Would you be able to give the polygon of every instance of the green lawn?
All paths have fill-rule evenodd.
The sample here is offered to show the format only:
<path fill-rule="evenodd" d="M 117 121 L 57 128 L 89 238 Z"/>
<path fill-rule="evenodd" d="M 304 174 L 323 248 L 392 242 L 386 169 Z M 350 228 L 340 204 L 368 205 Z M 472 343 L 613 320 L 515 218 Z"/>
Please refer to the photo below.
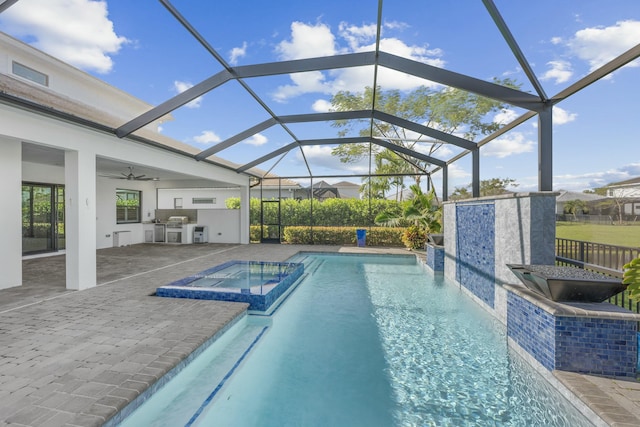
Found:
<path fill-rule="evenodd" d="M 557 222 L 556 229 L 556 237 L 577 240 L 637 248 L 640 247 L 640 224 L 636 225 L 610 225 L 588 224 L 568 222 Z"/>

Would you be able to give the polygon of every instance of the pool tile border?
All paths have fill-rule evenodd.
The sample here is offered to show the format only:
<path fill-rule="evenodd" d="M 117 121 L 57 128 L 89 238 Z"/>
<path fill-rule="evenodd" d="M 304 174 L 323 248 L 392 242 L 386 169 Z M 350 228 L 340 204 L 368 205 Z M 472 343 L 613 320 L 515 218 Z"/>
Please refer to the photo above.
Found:
<path fill-rule="evenodd" d="M 232 260 L 160 287 L 156 291 L 156 296 L 161 297 L 198 299 L 245 303 L 249 304 L 249 310 L 266 312 L 304 273 L 304 263 L 260 261 L 246 261 Z M 289 272 L 278 282 L 266 282 L 264 286 L 270 289 L 266 292 L 248 292 L 244 289 L 193 287 L 189 286 L 190 283 L 236 264 L 245 265 L 275 265 L 289 267 L 293 270 Z"/>

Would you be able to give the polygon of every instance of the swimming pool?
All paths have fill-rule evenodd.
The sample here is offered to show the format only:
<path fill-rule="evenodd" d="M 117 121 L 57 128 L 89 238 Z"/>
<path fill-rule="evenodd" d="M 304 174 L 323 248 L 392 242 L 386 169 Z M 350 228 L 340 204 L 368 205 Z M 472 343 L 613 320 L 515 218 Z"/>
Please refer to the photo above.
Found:
<path fill-rule="evenodd" d="M 161 297 L 203 299 L 249 303 L 249 309 L 265 312 L 296 282 L 304 272 L 304 263 L 245 261 L 233 260 L 219 265 L 179 280 L 157 288 L 155 295 Z"/>
<path fill-rule="evenodd" d="M 176 378 L 139 408 L 122 426 L 156 425 L 247 426 L 412 426 L 416 425 L 453 426 L 588 426 L 593 425 L 507 346 L 505 327 L 441 276 L 434 277 L 417 264 L 414 257 L 327 255 L 302 255 L 292 261 L 305 263 L 308 276 L 272 316 L 253 316 L 227 338 L 229 344 L 196 358 L 198 369 L 184 368 L 191 381 Z"/>

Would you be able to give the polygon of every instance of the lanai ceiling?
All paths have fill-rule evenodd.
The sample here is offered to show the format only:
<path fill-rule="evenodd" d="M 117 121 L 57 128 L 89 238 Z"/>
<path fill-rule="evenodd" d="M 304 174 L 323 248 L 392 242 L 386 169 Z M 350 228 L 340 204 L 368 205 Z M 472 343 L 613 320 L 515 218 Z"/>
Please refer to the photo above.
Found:
<path fill-rule="evenodd" d="M 331 0 L 308 2 L 306 15 L 297 17 L 295 2 L 274 2 L 272 16 L 282 9 L 291 24 L 292 34 L 313 15 L 318 22 L 307 25 L 313 30 L 306 51 L 296 51 L 293 42 L 277 44 L 278 61 L 261 61 L 266 55 L 248 55 L 248 51 L 275 51 L 267 39 L 262 47 L 257 41 L 247 49 L 246 40 L 266 40 L 270 34 L 256 34 L 252 24 L 263 19 L 250 3 L 237 2 L 220 6 L 220 14 L 212 17 L 210 8 L 200 10 L 193 2 L 160 0 L 149 11 L 149 20 L 158 19 L 157 25 L 150 25 L 160 47 L 164 38 L 189 46 L 200 45 L 197 57 L 186 58 L 177 50 L 157 50 L 158 62 L 175 74 L 175 81 L 187 74 L 190 81 L 172 98 L 159 89 L 150 101 L 155 107 L 112 130 L 119 138 L 127 138 L 147 124 L 169 114 L 184 123 L 193 123 L 203 134 L 226 121 L 224 136 L 198 140 L 202 151 L 192 156 L 197 160 L 223 158 L 232 161 L 237 172 L 256 175 L 255 168 L 289 178 L 324 178 L 338 175 L 314 161 L 320 147 L 335 147 L 340 144 L 370 144 L 372 154 L 379 147 L 391 150 L 407 161 L 421 165 L 424 175 L 442 173 L 445 199 L 447 191 L 447 167 L 463 158 L 471 157 L 474 194 L 478 191 L 479 148 L 530 120 L 538 120 L 538 190 L 551 190 L 552 158 L 551 107 L 639 57 L 640 44 L 567 84 L 563 90 L 548 93 L 517 34 L 536 31 L 532 28 L 512 28 L 508 18 L 514 14 L 514 5 L 503 2 L 502 8 L 492 0 L 464 1 L 464 10 L 458 10 L 449 2 L 422 2 L 368 0 L 348 4 Z M 350 110 L 329 105 L 329 98 L 341 89 L 355 94 L 371 87 L 375 91 L 397 90 L 401 92 L 422 85 L 437 91 L 455 88 L 504 103 L 512 113 L 496 132 L 473 140 L 464 138 L 463 129 L 452 133 L 443 132 L 438 124 L 427 120 L 411 121 L 386 111 L 374 101 Z M 341 28 L 349 45 L 326 50 L 320 40 L 328 35 L 318 23 L 328 14 L 340 16 L 341 11 L 358 7 L 364 25 Z M 493 82 L 505 70 L 490 67 L 497 56 L 510 58 L 512 69 L 519 71 L 519 90 Z M 388 35 L 393 26 L 405 25 L 430 40 L 418 39 L 409 50 L 399 48 L 397 39 Z M 372 158 L 342 176 L 360 177 L 375 174 Z M 429 23 L 434 20 L 450 20 L 452 27 L 444 34 L 428 33 Z M 452 46 L 451 39 L 456 39 L 458 47 L 449 49 L 458 57 L 449 64 L 440 57 L 438 45 Z M 520 13 L 532 13 L 532 27 L 544 24 L 533 3 L 520 6 Z M 391 125 L 398 130 L 398 138 L 382 137 L 375 130 L 382 125 Z M 214 105 L 220 113 L 204 116 L 192 107 L 197 103 Z M 341 136 L 334 125 L 338 120 L 358 123 Z M 316 103 L 309 101 L 304 108 L 290 101 L 315 92 Z M 484 30 L 478 34 L 465 31 L 466 19 L 473 19 Z M 220 33 L 232 23 L 234 33 Z M 120 87 L 136 95 L 137 87 Z M 15 2 L 5 1 L 0 7 L 5 9 Z M 131 16 L 131 26 L 142 16 Z M 232 53 L 234 44 L 245 48 Z M 253 140 L 269 142 L 246 145 Z M 226 25 L 216 25 L 216 20 L 224 20 Z M 294 162 L 303 168 L 292 169 Z M 416 8 L 407 16 L 407 8 Z"/>

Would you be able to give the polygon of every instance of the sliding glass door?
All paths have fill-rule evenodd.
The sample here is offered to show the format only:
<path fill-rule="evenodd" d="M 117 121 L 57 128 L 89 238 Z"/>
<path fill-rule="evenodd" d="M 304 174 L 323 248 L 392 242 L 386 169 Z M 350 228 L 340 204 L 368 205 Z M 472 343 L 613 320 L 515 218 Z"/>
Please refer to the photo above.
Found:
<path fill-rule="evenodd" d="M 56 251 L 65 248 L 64 217 L 64 186 L 48 184 L 23 183 L 22 188 L 22 254 L 29 254 Z"/>

